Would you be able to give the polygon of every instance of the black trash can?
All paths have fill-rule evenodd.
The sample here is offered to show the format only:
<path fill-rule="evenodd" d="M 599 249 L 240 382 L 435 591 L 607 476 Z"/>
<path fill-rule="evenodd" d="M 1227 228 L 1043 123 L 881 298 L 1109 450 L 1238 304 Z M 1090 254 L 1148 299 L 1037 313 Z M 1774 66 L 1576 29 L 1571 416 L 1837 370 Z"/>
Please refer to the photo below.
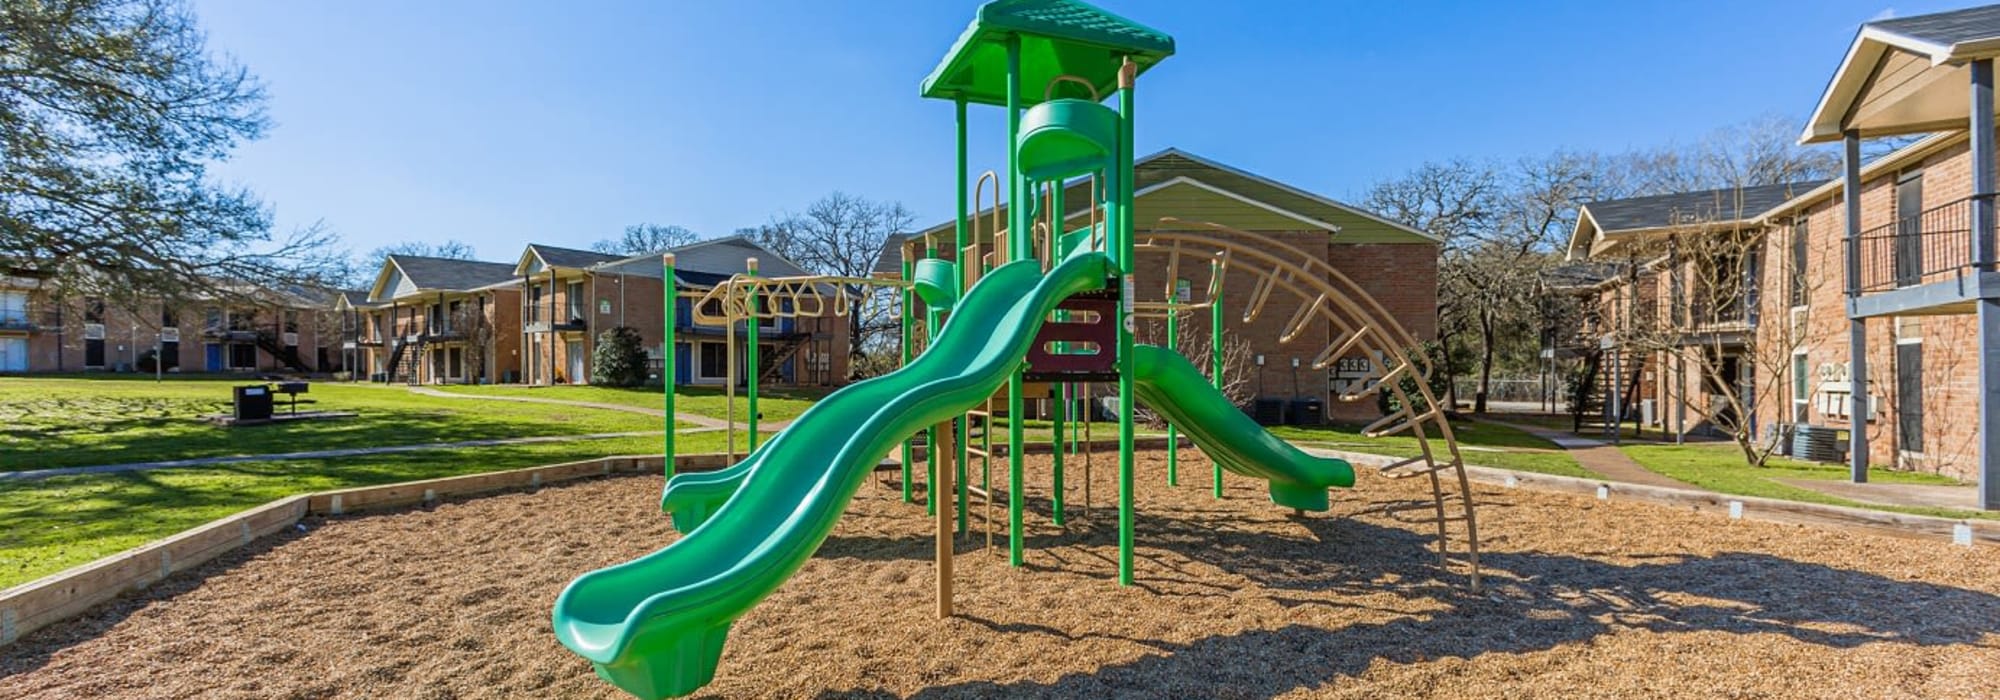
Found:
<path fill-rule="evenodd" d="M 1252 404 L 1252 417 L 1259 425 L 1283 425 L 1286 421 L 1288 402 L 1284 399 L 1274 399 L 1258 398 Z"/>
<path fill-rule="evenodd" d="M 1290 424 L 1295 425 L 1313 426 L 1320 425 L 1324 422 L 1324 404 L 1321 399 L 1313 398 L 1298 398 L 1291 401 L 1287 418 Z"/>
<path fill-rule="evenodd" d="M 272 391 L 268 385 L 258 384 L 237 386 L 233 390 L 233 418 L 238 421 L 268 420 L 272 419 L 273 409 Z"/>

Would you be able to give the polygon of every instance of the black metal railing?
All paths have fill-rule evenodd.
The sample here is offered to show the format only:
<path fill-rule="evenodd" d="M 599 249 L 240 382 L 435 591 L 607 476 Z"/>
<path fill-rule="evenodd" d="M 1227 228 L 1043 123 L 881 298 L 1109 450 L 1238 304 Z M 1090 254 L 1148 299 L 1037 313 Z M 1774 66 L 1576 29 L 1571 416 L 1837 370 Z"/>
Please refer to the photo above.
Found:
<path fill-rule="evenodd" d="M 1860 292 L 1876 292 L 1959 278 L 1974 270 L 1978 262 L 1973 259 L 1973 202 L 1983 199 L 1991 200 L 1995 194 L 1971 195 L 1862 232 L 1860 239 Z"/>

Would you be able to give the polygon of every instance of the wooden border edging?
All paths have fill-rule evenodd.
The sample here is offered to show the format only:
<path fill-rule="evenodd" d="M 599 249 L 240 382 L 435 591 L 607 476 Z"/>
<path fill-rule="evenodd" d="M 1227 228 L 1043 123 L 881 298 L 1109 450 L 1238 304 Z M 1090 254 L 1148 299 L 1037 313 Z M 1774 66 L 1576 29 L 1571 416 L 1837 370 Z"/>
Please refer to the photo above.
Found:
<path fill-rule="evenodd" d="M 144 589 L 170 575 L 191 569 L 216 557 L 293 526 L 308 515 L 330 515 L 431 503 L 441 498 L 522 489 L 590 477 L 660 471 L 659 456 L 618 456 L 542 466 L 291 496 L 240 512 L 147 544 L 0 591 L 0 646 L 10 644 L 28 633 L 73 616 L 126 592 Z M 1943 518 L 1552 475 L 1468 466 L 1467 477 L 1483 484 L 1533 489 L 1686 508 L 1730 518 L 1839 528 L 1899 537 L 1942 538 L 1959 544 L 2000 543 L 2000 522 Z M 677 456 L 676 471 L 708 471 L 729 465 L 722 452 Z M 1395 462 L 1394 457 L 1310 447 L 1310 451 L 1377 468 Z M 1142 446 L 1164 446 L 1165 437 L 1136 439 Z M 1049 451 L 1048 444 L 1029 443 L 1026 452 Z"/>
<path fill-rule="evenodd" d="M 529 488 L 588 477 L 659 471 L 662 464 L 660 456 L 616 456 L 568 463 L 289 496 L 143 545 L 0 591 L 0 646 L 8 645 L 33 631 L 75 615 L 126 592 L 144 589 L 172 574 L 186 571 L 228 552 L 291 527 L 309 515 L 336 515 L 363 510 L 425 504 L 441 498 Z M 706 471 L 728 466 L 724 453 L 677 455 L 677 471 Z"/>
<path fill-rule="evenodd" d="M 1977 543 L 2000 544 L 2000 521 L 1968 519 L 1962 520 L 1849 507 L 1728 494 L 1474 466 L 1465 467 L 1468 478 L 1480 483 L 1511 488 L 1524 487 L 1545 491 L 1592 496 L 1600 500 L 1620 500 L 1686 508 L 1730 518 L 1789 524 L 1802 524 L 1860 531 L 1870 534 L 1909 538 L 1937 538 L 1965 546 Z M 1354 462 L 1379 467 L 1392 463 L 1398 458 L 1339 450 L 1311 448 L 1310 452 L 1325 454 Z"/>

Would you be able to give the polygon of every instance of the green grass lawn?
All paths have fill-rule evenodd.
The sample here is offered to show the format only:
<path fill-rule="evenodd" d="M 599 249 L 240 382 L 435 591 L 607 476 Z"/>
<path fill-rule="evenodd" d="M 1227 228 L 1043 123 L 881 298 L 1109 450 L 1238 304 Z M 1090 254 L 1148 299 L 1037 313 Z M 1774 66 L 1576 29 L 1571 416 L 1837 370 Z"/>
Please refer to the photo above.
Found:
<path fill-rule="evenodd" d="M 24 482 L 0 482 L 0 588 L 15 585 L 158 539 L 283 497 L 310 492 L 520 468 L 620 454 L 659 454 L 658 438 L 646 437 L 541 444 L 434 450 L 348 458 L 242 463 L 209 468 L 168 469 L 114 474 L 65 476 Z M 713 431 L 681 435 L 679 452 L 721 452 L 723 435 Z"/>
<path fill-rule="evenodd" d="M 1454 435 L 1460 445 L 1466 464 L 1575 477 L 1592 478 L 1599 476 L 1579 466 L 1575 459 L 1550 442 L 1511 427 L 1474 421 L 1453 422 Z M 1357 426 L 1275 426 L 1269 429 L 1277 436 L 1300 445 L 1400 457 L 1414 456 L 1421 453 L 1416 438 L 1403 434 L 1373 438 L 1362 435 Z M 1433 450 L 1442 450 L 1444 446 L 1433 438 Z"/>
<path fill-rule="evenodd" d="M 484 439 L 659 430 L 659 420 L 626 412 L 505 402 L 474 402 L 413 394 L 401 388 L 324 382 L 311 386 L 312 409 L 356 411 L 354 418 L 223 429 L 198 419 L 198 415 L 227 412 L 231 388 L 242 380 L 186 379 L 155 383 L 149 379 L 105 378 L 0 378 L 0 471 L 328 449 L 449 442 Z"/>
<path fill-rule="evenodd" d="M 659 387 L 622 388 L 587 386 L 454 385 L 434 387 L 455 394 L 526 397 L 617 404 L 654 409 L 662 409 L 663 395 Z M 764 420 L 779 421 L 795 418 L 831 389 L 760 388 L 759 409 Z M 721 388 L 682 386 L 676 391 L 676 411 L 720 419 L 725 417 L 727 397 Z M 745 422 L 748 408 L 747 398 L 739 389 L 735 411 L 736 420 Z"/>
<path fill-rule="evenodd" d="M 2000 514 L 1939 508 L 1907 507 L 1862 503 L 1783 483 L 1779 479 L 1845 480 L 1850 476 L 1847 468 L 1772 456 L 1765 467 L 1748 466 L 1734 443 L 1698 443 L 1681 445 L 1640 443 L 1620 446 L 1621 451 L 1650 470 L 1693 485 L 1721 493 L 1855 507 L 1952 518 L 2000 518 Z M 1874 483 L 1957 485 L 1957 480 L 1938 475 L 1876 468 L 1869 471 L 1869 480 Z"/>

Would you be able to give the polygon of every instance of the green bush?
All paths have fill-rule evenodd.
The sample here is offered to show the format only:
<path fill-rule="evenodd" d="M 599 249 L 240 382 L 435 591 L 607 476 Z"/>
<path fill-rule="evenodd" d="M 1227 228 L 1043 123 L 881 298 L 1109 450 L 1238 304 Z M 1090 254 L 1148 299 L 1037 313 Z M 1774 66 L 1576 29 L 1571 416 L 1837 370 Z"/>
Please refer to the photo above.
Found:
<path fill-rule="evenodd" d="M 623 325 L 605 331 L 600 334 L 593 356 L 593 371 L 589 374 L 592 385 L 619 387 L 637 387 L 646 380 L 648 358 L 639 333 L 634 329 Z"/>

